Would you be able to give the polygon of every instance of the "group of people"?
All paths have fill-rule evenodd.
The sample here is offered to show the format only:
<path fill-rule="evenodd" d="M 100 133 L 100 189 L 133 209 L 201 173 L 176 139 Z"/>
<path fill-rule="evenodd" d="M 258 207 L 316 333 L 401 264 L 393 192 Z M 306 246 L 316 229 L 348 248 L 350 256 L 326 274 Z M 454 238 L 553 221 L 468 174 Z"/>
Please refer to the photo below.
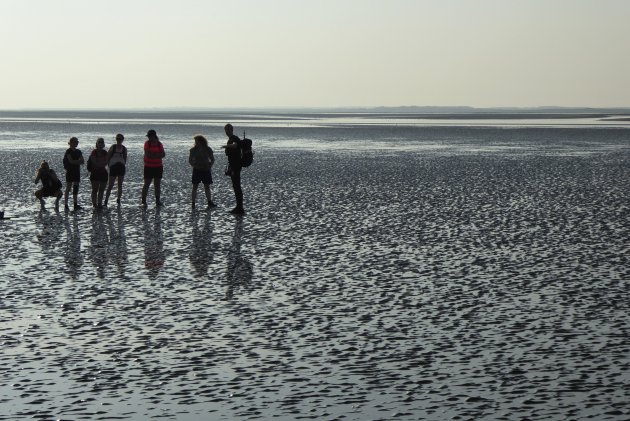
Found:
<path fill-rule="evenodd" d="M 98 138 L 95 147 L 90 154 L 87 161 L 87 169 L 90 174 L 92 207 L 99 209 L 107 206 L 113 188 L 117 181 L 117 195 L 116 202 L 120 205 L 123 189 L 123 182 L 126 171 L 127 159 L 127 148 L 122 144 L 125 137 L 121 134 L 116 134 L 116 142 L 106 151 L 104 138 Z M 76 137 L 71 137 L 63 159 L 66 183 L 65 195 L 62 191 L 62 184 L 55 172 L 46 161 L 42 161 L 35 178 L 35 184 L 41 182 L 42 187 L 34 193 L 44 210 L 45 206 L 44 197 L 56 197 L 55 210 L 59 210 L 60 200 L 64 197 L 65 209 L 69 210 L 69 197 L 72 190 L 74 211 L 82 208 L 78 201 L 79 185 L 81 176 L 80 171 L 81 166 L 86 164 L 82 152 L 78 149 L 79 141 Z M 198 185 L 203 182 L 208 210 L 217 206 L 212 200 L 210 186 L 213 182 L 211 170 L 215 161 L 213 151 L 208 145 L 207 138 L 197 134 L 194 138 L 194 146 L 190 149 L 188 161 L 192 168 L 192 209 L 196 206 Z M 155 130 L 149 130 L 146 135 L 147 139 L 144 144 L 144 180 L 141 199 L 142 206 L 147 207 L 147 196 L 153 182 L 156 207 L 163 206 L 161 199 L 161 181 L 163 174 L 163 160 L 165 153 L 163 145 L 160 141 Z M 228 124 L 223 128 L 228 138 L 226 145 L 222 145 L 229 161 L 224 174 L 231 178 L 237 206 L 229 212 L 235 214 L 244 214 L 243 194 L 241 186 L 241 153 L 242 141 L 235 133 L 232 124 Z"/>

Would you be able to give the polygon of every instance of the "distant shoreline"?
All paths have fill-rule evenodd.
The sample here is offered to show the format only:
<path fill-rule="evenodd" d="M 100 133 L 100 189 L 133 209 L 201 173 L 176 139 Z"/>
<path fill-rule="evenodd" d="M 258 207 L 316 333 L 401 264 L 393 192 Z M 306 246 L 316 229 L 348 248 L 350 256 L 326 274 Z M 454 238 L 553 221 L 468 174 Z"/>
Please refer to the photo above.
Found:
<path fill-rule="evenodd" d="M 129 119 L 164 119 L 197 120 L 214 119 L 229 120 L 235 118 L 242 120 L 254 119 L 258 120 L 293 119 L 299 120 L 317 117 L 382 119 L 451 120 L 494 120 L 597 119 L 621 122 L 630 121 L 630 109 L 543 109 L 506 110 L 502 109 L 472 109 L 442 108 L 440 112 L 430 112 L 425 108 L 415 108 L 402 111 L 398 108 L 387 109 L 381 108 L 359 110 L 353 109 L 296 109 L 292 110 L 280 109 L 226 109 L 222 110 L 210 109 L 205 110 L 183 109 L 151 109 L 99 110 L 95 109 L 21 110 L 0 110 L 0 119 L 26 118 L 73 119 L 104 119 L 120 118 Z"/>

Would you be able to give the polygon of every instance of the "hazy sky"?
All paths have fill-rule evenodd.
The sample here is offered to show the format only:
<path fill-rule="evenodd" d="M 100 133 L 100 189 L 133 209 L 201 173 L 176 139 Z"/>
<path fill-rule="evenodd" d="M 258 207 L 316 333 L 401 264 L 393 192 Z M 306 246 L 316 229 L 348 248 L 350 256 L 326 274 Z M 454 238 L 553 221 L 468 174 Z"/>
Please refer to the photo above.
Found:
<path fill-rule="evenodd" d="M 480 107 L 550 105 L 608 107 L 630 105 L 630 1 L 619 0 L 0 0 L 0 109 L 25 108 L 63 108 L 329 106 L 467 105 Z"/>

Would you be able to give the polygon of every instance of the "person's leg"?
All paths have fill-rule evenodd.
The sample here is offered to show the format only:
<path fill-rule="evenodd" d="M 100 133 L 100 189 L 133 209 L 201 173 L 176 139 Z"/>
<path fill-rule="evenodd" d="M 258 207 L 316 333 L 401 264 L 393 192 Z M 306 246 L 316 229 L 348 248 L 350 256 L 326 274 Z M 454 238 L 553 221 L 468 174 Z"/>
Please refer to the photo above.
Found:
<path fill-rule="evenodd" d="M 56 193 L 55 210 L 58 211 L 59 211 L 59 207 L 60 199 L 62 198 L 63 194 L 61 190 L 59 188 Z"/>
<path fill-rule="evenodd" d="M 39 190 L 37 190 L 34 194 L 37 199 L 39 200 L 41 209 L 45 209 L 45 203 L 43 199 L 43 189 Z"/>
<path fill-rule="evenodd" d="M 103 198 L 105 190 L 107 185 L 107 181 L 100 181 L 98 184 L 98 189 L 97 206 L 99 209 L 103 207 Z"/>
<path fill-rule="evenodd" d="M 144 181 L 144 183 L 142 191 L 142 204 L 146 206 L 146 200 L 149 188 L 151 184 L 152 180 L 152 178 L 145 178 Z"/>
<path fill-rule="evenodd" d="M 79 209 L 83 208 L 78 204 L 78 202 L 79 182 L 73 182 L 73 195 L 74 207 L 75 209 Z"/>
<path fill-rule="evenodd" d="M 212 201 L 211 196 L 210 185 L 208 184 L 204 184 L 204 189 L 205 195 L 207 200 L 208 208 L 211 208 L 216 206 Z"/>
<path fill-rule="evenodd" d="M 158 206 L 162 206 L 162 203 L 160 199 L 161 195 L 161 178 L 156 178 L 154 184 L 156 205 Z"/>
<path fill-rule="evenodd" d="M 192 191 L 191 196 L 192 208 L 195 208 L 196 202 L 197 191 L 198 187 L 198 183 L 196 183 L 192 185 Z"/>
<path fill-rule="evenodd" d="M 119 205 L 121 200 L 122 194 L 122 190 L 124 175 L 117 176 L 118 180 L 117 201 L 117 202 Z"/>
<path fill-rule="evenodd" d="M 236 200 L 236 206 L 231 213 L 244 213 L 243 200 L 243 194 L 241 184 L 241 169 L 239 168 L 237 169 L 232 169 L 232 174 L 231 178 Z"/>
<path fill-rule="evenodd" d="M 68 208 L 68 203 L 71 187 L 72 189 L 72 182 L 68 181 L 66 183 L 65 195 L 64 200 L 65 204 L 65 208 Z"/>
<path fill-rule="evenodd" d="M 116 177 L 114 176 L 110 176 L 108 182 L 107 189 L 104 203 L 106 207 L 108 203 L 108 202 L 113 186 L 115 182 Z"/>
<path fill-rule="evenodd" d="M 97 195 L 99 186 L 99 182 L 95 180 L 90 180 L 91 184 L 91 202 L 93 207 L 96 208 L 97 206 Z"/>

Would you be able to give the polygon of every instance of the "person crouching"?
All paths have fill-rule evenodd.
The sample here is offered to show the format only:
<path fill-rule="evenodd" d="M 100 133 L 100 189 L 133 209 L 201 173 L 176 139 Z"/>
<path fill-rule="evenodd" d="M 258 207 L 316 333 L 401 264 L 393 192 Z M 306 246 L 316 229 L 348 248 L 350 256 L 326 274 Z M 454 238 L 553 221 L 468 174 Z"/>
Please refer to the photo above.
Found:
<path fill-rule="evenodd" d="M 58 178 L 54 170 L 50 169 L 48 163 L 44 159 L 41 163 L 39 168 L 36 173 L 36 177 L 34 183 L 36 184 L 41 181 L 43 187 L 34 193 L 35 197 L 40 200 L 41 209 L 44 210 L 45 206 L 44 197 L 56 197 L 55 206 L 55 210 L 59 211 L 59 203 L 63 194 L 61 190 L 62 184 Z"/>

